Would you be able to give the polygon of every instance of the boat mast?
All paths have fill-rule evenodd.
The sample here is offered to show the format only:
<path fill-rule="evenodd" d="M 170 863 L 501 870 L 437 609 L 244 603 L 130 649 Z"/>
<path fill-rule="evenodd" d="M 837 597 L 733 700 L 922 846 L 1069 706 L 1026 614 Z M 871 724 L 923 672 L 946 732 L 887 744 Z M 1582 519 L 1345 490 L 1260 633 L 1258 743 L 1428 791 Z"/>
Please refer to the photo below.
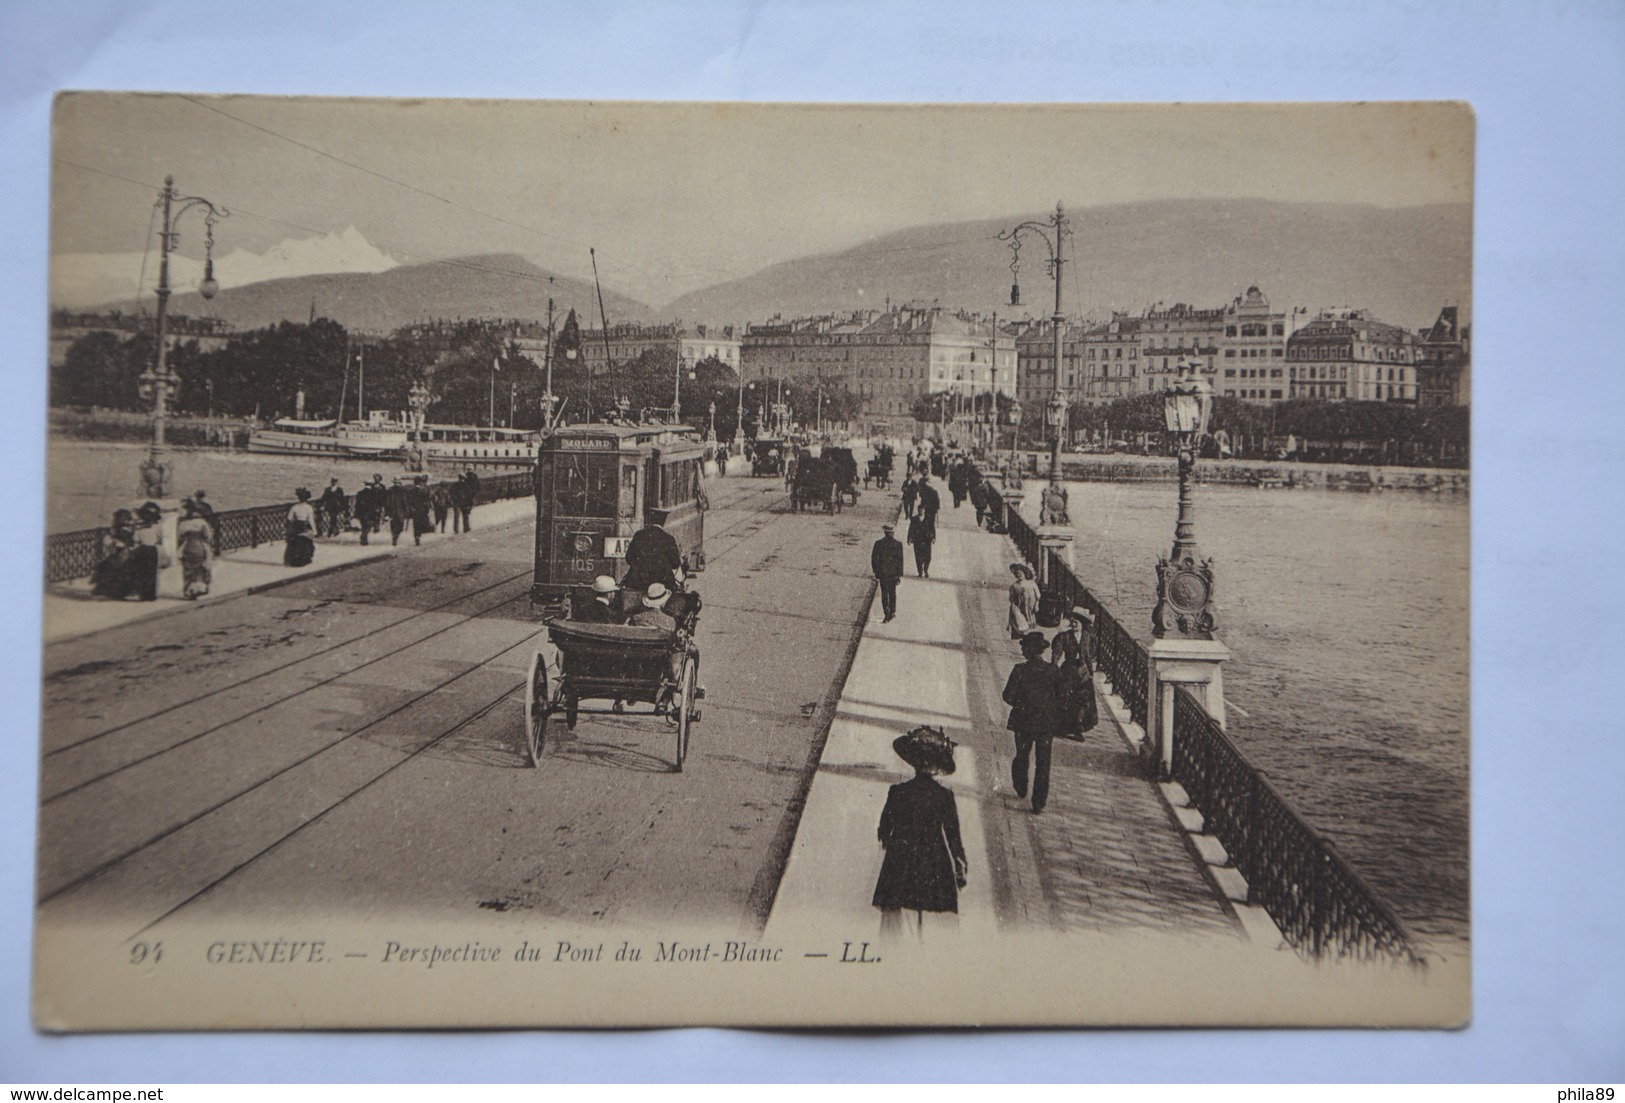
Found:
<path fill-rule="evenodd" d="M 613 392 L 616 380 L 610 355 L 610 348 L 607 329 L 607 319 L 596 264 L 595 249 L 590 247 L 589 252 L 592 262 L 596 295 L 600 311 L 601 328 L 606 360 L 606 370 L 609 374 L 610 384 Z M 620 396 L 616 395 L 617 405 Z M 591 414 L 590 408 L 588 412 L 590 420 Z"/>
<path fill-rule="evenodd" d="M 357 419 L 358 423 L 365 421 L 364 402 L 364 360 L 365 344 L 358 350 L 358 410 Z"/>
<path fill-rule="evenodd" d="M 347 342 L 345 364 L 341 389 L 341 396 L 337 416 L 337 424 L 342 426 L 343 420 L 343 409 L 347 395 L 349 354 L 350 350 Z"/>

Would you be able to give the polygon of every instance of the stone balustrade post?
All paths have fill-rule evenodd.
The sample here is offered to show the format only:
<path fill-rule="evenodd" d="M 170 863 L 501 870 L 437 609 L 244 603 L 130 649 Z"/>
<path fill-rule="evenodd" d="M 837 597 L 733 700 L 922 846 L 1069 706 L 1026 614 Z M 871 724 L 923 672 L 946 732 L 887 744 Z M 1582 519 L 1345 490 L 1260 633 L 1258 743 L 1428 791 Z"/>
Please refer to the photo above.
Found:
<path fill-rule="evenodd" d="M 1174 688 L 1182 685 L 1193 694 L 1210 717 L 1223 729 L 1226 723 L 1221 665 L 1231 657 L 1229 649 L 1218 640 L 1165 637 L 1152 642 L 1149 649 L 1147 748 L 1159 776 L 1165 779 L 1172 776 L 1174 759 Z"/>

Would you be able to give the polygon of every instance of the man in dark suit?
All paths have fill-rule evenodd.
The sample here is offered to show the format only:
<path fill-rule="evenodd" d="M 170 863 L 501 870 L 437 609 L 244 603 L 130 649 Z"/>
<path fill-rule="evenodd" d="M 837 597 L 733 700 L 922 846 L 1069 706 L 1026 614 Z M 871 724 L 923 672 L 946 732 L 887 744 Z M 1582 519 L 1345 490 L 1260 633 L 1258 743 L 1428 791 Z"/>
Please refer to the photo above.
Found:
<path fill-rule="evenodd" d="M 1020 644 L 1024 661 L 1013 668 L 1003 692 L 1003 700 L 1012 707 L 1006 727 L 1014 733 L 1016 752 L 1012 764 L 1012 782 L 1018 796 L 1026 796 L 1028 789 L 1028 759 L 1036 748 L 1032 780 L 1032 808 L 1035 813 L 1041 812 L 1047 802 L 1052 743 L 1062 726 L 1065 685 L 1061 670 L 1044 659 L 1048 644 L 1042 633 L 1032 632 L 1022 637 Z"/>
<path fill-rule="evenodd" d="M 883 616 L 883 623 L 892 621 L 895 617 L 897 608 L 897 586 L 903 574 L 904 564 L 903 544 L 895 538 L 895 524 L 886 522 L 883 526 L 883 536 L 873 544 L 871 558 L 871 565 L 881 593 Z"/>
<path fill-rule="evenodd" d="M 621 618 L 615 610 L 613 604 L 615 596 L 619 588 L 612 577 L 599 575 L 593 582 L 593 597 L 579 606 L 575 611 L 575 619 L 582 623 L 609 624 L 621 624 Z"/>
<path fill-rule="evenodd" d="M 923 476 L 919 479 L 918 500 L 918 511 L 922 513 L 934 539 L 936 531 L 937 517 L 941 507 L 940 495 L 927 477 Z"/>
<path fill-rule="evenodd" d="M 667 590 L 674 590 L 677 586 L 676 572 L 681 568 L 681 555 L 676 539 L 662 527 L 668 516 L 668 511 L 661 509 L 650 509 L 647 513 L 649 523 L 635 534 L 627 547 L 625 559 L 628 571 L 621 581 L 622 588 L 629 593 L 643 593 L 650 585 L 658 582 Z"/>
<path fill-rule="evenodd" d="M 403 485 L 401 478 L 396 477 L 384 496 L 384 511 L 388 519 L 392 538 L 392 545 L 398 545 L 399 539 L 411 514 L 407 487 Z"/>

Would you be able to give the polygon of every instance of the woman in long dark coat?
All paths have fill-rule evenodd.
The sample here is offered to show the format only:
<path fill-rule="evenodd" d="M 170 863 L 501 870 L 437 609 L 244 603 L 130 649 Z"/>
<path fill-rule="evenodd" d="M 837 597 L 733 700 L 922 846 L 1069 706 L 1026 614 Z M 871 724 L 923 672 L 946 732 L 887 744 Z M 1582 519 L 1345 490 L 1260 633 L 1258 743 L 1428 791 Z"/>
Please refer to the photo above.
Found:
<path fill-rule="evenodd" d="M 1093 680 L 1095 664 L 1095 647 L 1093 633 L 1093 617 L 1085 608 L 1078 606 L 1069 611 L 1069 627 L 1055 636 L 1051 646 L 1051 660 L 1062 672 L 1064 685 L 1062 734 L 1080 740 L 1083 733 L 1093 729 L 1098 722 L 1098 707 Z"/>
<path fill-rule="evenodd" d="M 284 566 L 301 567 L 312 563 L 315 548 L 314 541 L 316 518 L 314 509 L 310 504 L 311 495 L 307 488 L 299 487 L 295 492 L 297 501 L 290 509 L 286 520 Z"/>
<path fill-rule="evenodd" d="M 878 837 L 886 852 L 871 903 L 882 911 L 881 934 L 900 935 L 906 919 L 918 935 L 922 935 L 925 912 L 957 914 L 958 889 L 964 886 L 967 867 L 954 794 L 935 780 L 936 775 L 954 773 L 953 744 L 942 730 L 922 726 L 895 740 L 892 747 L 917 772 L 912 780 L 892 786 L 880 819 Z"/>

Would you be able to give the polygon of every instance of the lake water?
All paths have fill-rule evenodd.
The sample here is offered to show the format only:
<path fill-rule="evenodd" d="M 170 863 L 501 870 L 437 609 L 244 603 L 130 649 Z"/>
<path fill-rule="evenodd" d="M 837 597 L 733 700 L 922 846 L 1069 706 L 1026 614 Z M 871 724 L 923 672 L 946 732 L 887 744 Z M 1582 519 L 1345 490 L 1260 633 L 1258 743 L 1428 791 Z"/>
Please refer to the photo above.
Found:
<path fill-rule="evenodd" d="M 1218 635 L 1235 655 L 1224 671 L 1229 731 L 1250 758 L 1314 826 L 1322 830 L 1417 933 L 1441 940 L 1465 939 L 1468 919 L 1469 509 L 1466 495 L 1258 489 L 1200 485 L 1196 491 L 1195 532 L 1201 554 L 1214 558 Z M 1177 487 L 1171 482 L 1152 484 L 1068 483 L 1077 573 L 1134 635 L 1149 643 L 1157 557 L 1170 551 L 1177 508 Z M 1028 507 L 1036 506 L 1037 485 L 1029 481 Z"/>
<path fill-rule="evenodd" d="M 352 494 L 375 473 L 384 474 L 386 481 L 407 473 L 403 463 L 375 458 L 347 460 L 185 449 L 168 452 L 173 474 L 172 491 L 179 498 L 203 488 L 216 511 L 293 501 L 295 488 L 305 486 L 318 496 L 335 475 L 347 493 Z M 51 441 L 47 458 L 46 531 L 51 533 L 107 526 L 113 510 L 137 504 L 138 470 L 147 450 L 145 444 Z M 456 468 L 430 471 L 433 478 L 451 478 Z M 480 473 L 507 473 L 508 468 L 480 467 Z"/>

